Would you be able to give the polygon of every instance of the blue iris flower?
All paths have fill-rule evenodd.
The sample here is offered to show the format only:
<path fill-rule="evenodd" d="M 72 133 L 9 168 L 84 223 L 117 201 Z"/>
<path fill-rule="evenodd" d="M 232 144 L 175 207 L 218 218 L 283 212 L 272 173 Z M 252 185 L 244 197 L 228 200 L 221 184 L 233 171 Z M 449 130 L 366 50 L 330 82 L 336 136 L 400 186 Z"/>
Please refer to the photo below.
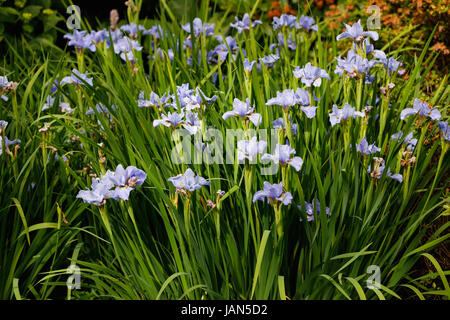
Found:
<path fill-rule="evenodd" d="M 253 203 L 259 200 L 264 201 L 266 197 L 269 203 L 276 205 L 280 203 L 284 205 L 290 204 L 292 200 L 292 196 L 290 192 L 283 192 L 283 188 L 282 183 L 276 184 L 271 184 L 265 180 L 264 185 L 264 189 L 256 192 L 253 197 Z"/>
<path fill-rule="evenodd" d="M 422 102 L 422 101 L 416 98 L 413 103 L 413 108 L 406 108 L 402 110 L 400 115 L 400 119 L 403 120 L 407 117 L 414 114 L 419 114 L 419 116 L 424 117 L 429 117 L 433 120 L 439 120 L 441 117 L 440 111 L 435 107 L 430 107 L 426 101 Z"/>
<path fill-rule="evenodd" d="M 93 40 L 92 34 L 86 34 L 86 30 L 80 31 L 79 31 L 75 28 L 73 34 L 69 33 L 64 35 L 64 38 L 69 40 L 68 46 L 74 46 L 76 49 L 81 50 L 88 49 L 94 52 L 96 51 L 96 47 L 94 43 L 94 38 Z"/>
<path fill-rule="evenodd" d="M 308 87 L 314 86 L 315 87 L 320 87 L 321 83 L 322 83 L 322 79 L 326 79 L 330 80 L 328 73 L 324 70 L 320 68 L 313 66 L 309 61 L 304 67 L 300 69 L 298 66 L 294 69 L 293 73 L 296 78 L 301 78 L 302 83 L 306 85 Z"/>
<path fill-rule="evenodd" d="M 267 146 L 267 142 L 265 141 L 257 141 L 257 137 L 252 137 L 251 140 L 242 140 L 238 141 L 237 146 L 237 160 L 242 161 L 247 158 L 250 162 L 254 162 L 255 161 L 258 154 L 262 154 Z"/>
<path fill-rule="evenodd" d="M 71 75 L 62 79 L 60 83 L 61 86 L 66 83 L 69 83 L 75 86 L 78 86 L 85 85 L 85 83 L 89 84 L 91 86 L 93 85 L 92 78 L 88 78 L 87 75 L 87 71 L 83 74 L 80 73 L 77 69 L 73 69 Z"/>
<path fill-rule="evenodd" d="M 314 216 L 319 214 L 320 212 L 320 203 L 318 199 L 316 199 L 315 206 L 314 205 L 314 201 L 313 201 L 310 203 L 309 203 L 305 201 L 305 210 L 307 217 L 307 221 L 312 221 L 314 220 Z M 330 213 L 329 207 L 326 207 L 326 215 L 331 216 L 331 211 Z M 301 206 L 299 204 L 298 206 L 299 210 L 301 210 Z M 300 222 L 302 221 L 302 218 L 299 218 Z"/>
<path fill-rule="evenodd" d="M 362 154 L 364 155 L 371 154 L 381 151 L 381 149 L 377 147 L 376 147 L 375 143 L 370 145 L 368 143 L 366 137 L 364 137 L 360 142 L 360 143 L 356 145 L 356 149 Z"/>
<path fill-rule="evenodd" d="M 299 26 L 309 32 L 310 30 L 317 31 L 318 31 L 318 26 L 319 25 L 315 24 L 315 19 L 312 17 L 302 15 L 299 19 Z"/>
<path fill-rule="evenodd" d="M 346 102 L 341 110 L 334 103 L 332 111 L 329 115 L 330 122 L 332 126 L 334 126 L 342 121 L 346 121 L 349 118 L 364 117 L 364 113 L 363 112 L 355 111 L 355 108 L 350 105 Z"/>
<path fill-rule="evenodd" d="M 243 63 L 244 68 L 245 72 L 251 73 L 250 72 L 252 71 L 253 67 L 256 63 L 256 60 L 250 62 L 248 59 L 249 58 L 246 58 Z"/>
<path fill-rule="evenodd" d="M 294 27 L 298 29 L 300 28 L 300 26 L 297 20 L 297 17 L 293 15 L 282 14 L 279 18 L 275 16 L 273 19 L 273 29 L 276 30 L 281 27 L 293 28 Z"/>
<path fill-rule="evenodd" d="M 438 124 L 439 129 L 442 133 L 443 136 L 446 141 L 450 141 L 450 129 L 448 123 L 449 122 L 440 121 Z"/>
<path fill-rule="evenodd" d="M 377 32 L 373 31 L 363 31 L 360 20 L 357 20 L 359 21 L 355 23 L 351 26 L 344 23 L 345 27 L 346 27 L 346 31 L 342 33 L 337 36 L 337 41 L 339 41 L 345 38 L 351 38 L 353 41 L 358 42 L 362 42 L 366 37 L 370 37 L 371 38 L 375 41 L 377 41 L 379 37 Z"/>
<path fill-rule="evenodd" d="M 276 129 L 281 129 L 282 127 L 285 131 L 286 129 L 286 125 L 285 127 L 284 119 L 281 117 L 272 122 L 272 126 Z M 297 130 L 298 126 L 297 124 L 292 122 L 290 117 L 289 115 L 288 120 L 291 124 L 291 130 L 294 135 L 297 136 Z"/>
<path fill-rule="evenodd" d="M 247 13 L 245 13 L 242 20 L 241 21 L 237 18 L 239 17 L 235 17 L 235 23 L 230 23 L 230 26 L 233 28 L 237 29 L 239 34 L 243 31 L 245 30 L 249 30 L 251 25 L 252 29 L 253 28 L 257 25 L 261 24 L 263 23 L 259 20 L 257 20 L 253 21 L 250 25 L 250 21 L 249 14 Z"/>
<path fill-rule="evenodd" d="M 181 189 L 187 191 L 192 192 L 196 190 L 201 189 L 202 186 L 206 185 L 210 185 L 210 182 L 205 179 L 197 174 L 197 177 L 195 174 L 189 167 L 185 172 L 184 174 L 180 174 L 174 177 L 169 178 L 168 181 L 172 183 L 177 189 Z"/>
<path fill-rule="evenodd" d="M 7 136 L 4 136 L 4 139 L 0 134 L 0 155 L 4 154 L 3 153 L 3 142 L 5 145 L 5 147 L 7 151 L 9 150 L 8 147 L 13 144 L 16 144 L 21 142 L 21 140 L 17 139 L 13 140 L 9 140 Z"/>
<path fill-rule="evenodd" d="M 282 166 L 292 166 L 296 171 L 300 170 L 303 163 L 303 159 L 297 156 L 293 157 L 290 157 L 295 154 L 296 150 L 292 148 L 288 144 L 284 145 L 277 144 L 275 150 L 274 155 L 268 154 L 264 154 L 261 158 L 262 161 L 267 159 L 279 164 Z"/>
<path fill-rule="evenodd" d="M 214 24 L 204 23 L 202 23 L 201 19 L 197 17 L 193 20 L 193 32 L 195 37 L 197 37 L 201 34 L 204 33 L 206 37 L 207 36 L 215 34 L 214 33 Z M 190 23 L 188 23 L 184 25 L 183 24 L 182 29 L 188 33 L 191 33 L 191 27 Z"/>
<path fill-rule="evenodd" d="M 222 117 L 225 120 L 233 116 L 238 116 L 243 120 L 250 120 L 255 126 L 259 126 L 260 122 L 261 124 L 262 116 L 258 113 L 254 113 L 255 109 L 255 106 L 251 107 L 249 98 L 247 98 L 245 102 L 242 101 L 236 98 L 235 98 L 233 102 L 233 110 L 231 111 L 225 112 Z"/>
<path fill-rule="evenodd" d="M 170 128 L 175 129 L 182 127 L 187 130 L 190 134 L 194 134 L 197 132 L 198 128 L 197 126 L 193 126 L 187 123 L 185 120 L 184 116 L 185 116 L 184 112 L 179 113 L 175 112 L 171 113 L 170 111 L 167 115 L 163 114 L 161 115 L 162 119 L 153 121 L 153 126 L 156 127 L 160 125 L 163 125 Z"/>

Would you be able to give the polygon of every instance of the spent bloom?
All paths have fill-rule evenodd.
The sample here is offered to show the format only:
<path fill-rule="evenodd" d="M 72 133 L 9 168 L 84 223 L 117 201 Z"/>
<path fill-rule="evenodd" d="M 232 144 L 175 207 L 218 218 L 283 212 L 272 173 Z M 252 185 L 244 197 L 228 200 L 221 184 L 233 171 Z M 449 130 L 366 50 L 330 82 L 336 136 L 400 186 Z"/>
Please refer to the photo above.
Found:
<path fill-rule="evenodd" d="M 400 119 L 403 120 L 407 117 L 414 114 L 419 114 L 419 116 L 424 117 L 426 116 L 431 118 L 433 120 L 438 120 L 442 117 L 439 111 L 436 107 L 430 107 L 426 101 L 422 102 L 422 101 L 416 98 L 413 103 L 413 108 L 406 108 L 402 110 L 400 115 Z"/>
<path fill-rule="evenodd" d="M 239 161 L 243 161 L 245 159 L 249 159 L 251 163 L 252 162 L 256 160 L 257 155 L 263 153 L 267 145 L 267 141 L 260 141 L 258 142 L 256 137 L 252 137 L 251 140 L 242 140 L 238 141 L 237 146 L 238 154 L 237 152 L 237 157 Z"/>
<path fill-rule="evenodd" d="M 180 174 L 174 177 L 169 178 L 168 181 L 173 183 L 172 184 L 178 189 L 179 189 L 187 191 L 192 192 L 200 188 L 205 185 L 210 185 L 210 182 L 205 179 L 197 174 L 197 177 L 195 174 L 189 167 L 185 172 L 184 174 Z"/>
<path fill-rule="evenodd" d="M 334 126 L 342 121 L 346 121 L 349 118 L 364 117 L 364 113 L 363 112 L 355 111 L 355 108 L 350 105 L 347 103 L 345 103 L 342 109 L 339 109 L 337 105 L 335 104 L 334 103 L 332 111 L 329 115 L 331 125 Z"/>
<path fill-rule="evenodd" d="M 385 167 L 384 159 L 376 157 L 374 157 L 374 168 L 372 171 L 370 164 L 369 166 L 367 170 L 367 171 L 371 176 L 372 178 L 376 179 L 380 179 L 383 174 Z M 399 182 L 400 183 L 402 183 L 403 179 L 402 175 L 400 174 L 392 174 L 390 168 L 388 168 L 386 174 L 386 176 Z"/>
<path fill-rule="evenodd" d="M 315 206 L 314 205 L 314 201 L 313 201 L 310 203 L 309 203 L 305 201 L 305 210 L 307 217 L 307 221 L 312 221 L 314 220 L 314 216 L 319 214 L 320 212 L 320 203 L 318 199 L 316 199 Z M 331 211 L 330 213 L 329 207 L 326 207 L 326 215 L 331 216 Z M 301 206 L 299 204 L 298 206 L 299 210 L 301 210 Z M 302 221 L 302 218 L 300 218 L 300 221 Z"/>
<path fill-rule="evenodd" d="M 292 148 L 288 144 L 284 145 L 277 144 L 276 146 L 274 155 L 268 154 L 264 154 L 261 158 L 262 161 L 268 159 L 283 166 L 292 166 L 296 171 L 300 170 L 303 163 L 303 159 L 297 156 L 293 157 L 290 157 L 295 154 L 296 150 Z"/>
<path fill-rule="evenodd" d="M 365 38 L 369 37 L 373 39 L 375 41 L 377 41 L 379 37 L 377 32 L 373 31 L 363 31 L 360 20 L 357 20 L 359 21 L 355 23 L 351 26 L 344 23 L 345 27 L 346 27 L 346 31 L 342 33 L 337 36 L 337 40 L 339 41 L 345 38 L 350 38 L 354 41 L 358 43 L 363 41 Z"/>
<path fill-rule="evenodd" d="M 306 85 L 308 87 L 314 86 L 315 87 L 320 87 L 322 80 L 322 78 L 330 80 L 328 73 L 324 70 L 320 68 L 313 66 L 309 61 L 304 67 L 300 69 L 298 66 L 294 69 L 293 73 L 296 78 L 301 78 L 302 83 Z"/>
<path fill-rule="evenodd" d="M 225 120 L 233 116 L 238 116 L 243 120 L 250 120 L 255 126 L 259 126 L 260 122 L 261 124 L 262 116 L 258 113 L 254 113 L 255 107 L 255 106 L 251 107 L 249 98 L 247 98 L 245 102 L 242 101 L 236 98 L 235 98 L 233 102 L 233 110 L 231 111 L 225 112 L 222 117 Z"/>
<path fill-rule="evenodd" d="M 269 204 L 274 204 L 278 205 L 280 203 L 284 205 L 290 204 L 292 200 L 292 196 L 290 192 L 283 192 L 283 188 L 282 183 L 276 184 L 271 184 L 265 180 L 264 185 L 264 189 L 256 192 L 253 197 L 253 203 L 259 200 L 264 201 L 267 197 Z"/>
<path fill-rule="evenodd" d="M 240 33 L 245 30 L 249 30 L 251 25 L 252 29 L 253 28 L 257 25 L 261 24 L 263 23 L 259 20 L 257 20 L 253 21 L 250 25 L 250 21 L 249 14 L 247 13 L 245 13 L 242 20 L 239 20 L 238 17 L 235 17 L 235 23 L 230 23 L 230 26 L 238 30 L 238 33 Z"/>
<path fill-rule="evenodd" d="M 356 149 L 362 154 L 364 155 L 371 154 L 381 151 L 381 149 L 377 147 L 376 147 L 375 143 L 370 145 L 368 143 L 366 137 L 364 137 L 360 142 L 360 143 L 356 145 Z"/>

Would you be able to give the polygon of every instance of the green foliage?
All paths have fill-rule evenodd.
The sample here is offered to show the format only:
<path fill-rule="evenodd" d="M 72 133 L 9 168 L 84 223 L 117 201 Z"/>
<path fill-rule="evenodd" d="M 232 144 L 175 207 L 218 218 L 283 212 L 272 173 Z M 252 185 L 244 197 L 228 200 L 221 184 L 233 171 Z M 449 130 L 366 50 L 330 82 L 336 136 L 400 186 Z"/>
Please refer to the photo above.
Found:
<path fill-rule="evenodd" d="M 373 85 L 334 75 L 335 57 L 343 53 L 337 49 L 336 34 L 322 32 L 323 22 L 319 22 L 319 33 L 293 33 L 298 45 L 294 52 L 280 47 L 281 59 L 270 69 L 254 70 L 247 76 L 243 68 L 243 51 L 218 65 L 206 63 L 206 50 L 218 44 L 214 38 L 199 37 L 193 42 L 193 65 L 187 65 L 187 55 L 180 45 L 187 35 L 179 26 L 198 16 L 207 22 L 215 21 L 216 33 L 230 32 L 251 61 L 267 55 L 276 35 L 267 25 L 239 35 L 227 27 L 235 18 L 209 9 L 205 2 L 182 21 L 170 9 L 171 1 L 162 0 L 160 25 L 174 35 L 157 42 L 162 50 L 174 49 L 174 61 L 158 57 L 148 37 L 138 36 L 143 52 L 135 52 L 136 64 L 121 60 L 111 47 L 98 44 L 96 52 L 68 50 L 36 51 L 25 41 L 7 41 L 8 50 L 0 66 L 0 74 L 20 83 L 16 89 L 7 93 L 8 101 L 0 100 L 0 119 L 9 121 L 6 133 L 8 137 L 21 140 L 20 149 L 0 155 L 0 299 L 399 299 L 439 297 L 449 297 L 448 274 L 430 253 L 433 248 L 448 242 L 448 223 L 442 226 L 423 244 L 423 238 L 433 221 L 448 208 L 448 142 L 433 138 L 438 132 L 431 120 L 422 120 L 420 128 L 412 117 L 401 122 L 398 114 L 422 93 L 423 77 L 434 61 L 427 45 L 419 51 L 415 64 L 405 66 L 410 78 L 392 78 L 396 86 L 378 107 L 375 100 L 388 79 L 383 68 L 377 66 Z M 222 114 L 232 109 L 233 98 L 249 98 L 264 119 L 259 130 L 271 127 L 272 121 L 282 116 L 281 108 L 264 104 L 280 90 L 303 86 L 291 73 L 296 66 L 304 66 L 308 61 L 327 71 L 330 76 L 315 93 L 320 98 L 315 119 L 306 119 L 296 106 L 290 116 L 300 127 L 292 145 L 305 162 L 300 172 L 289 169 L 272 176 L 261 176 L 259 164 L 176 164 L 170 159 L 175 143 L 170 128 L 152 126 L 163 110 L 156 108 L 138 108 L 136 101 L 140 92 L 162 94 L 184 83 L 200 87 L 207 96 L 218 95 L 218 100 L 201 113 L 205 122 L 224 133 L 227 128 L 244 128 L 240 121 L 222 119 Z M 83 203 L 76 195 L 91 185 L 92 178 L 114 169 L 120 164 L 137 166 L 148 174 L 145 183 L 132 192 L 128 201 L 109 200 L 101 207 Z M 285 188 L 293 194 L 293 204 L 281 208 L 282 237 L 278 231 L 273 208 L 266 203 L 250 201 L 253 195 L 265 182 L 289 181 Z M 388 178 L 373 179 L 366 171 L 373 162 L 373 156 L 362 157 L 353 147 L 360 141 L 363 127 L 370 143 L 376 142 L 388 167 L 403 174 L 403 184 Z M 56 95 L 76 110 L 73 114 L 62 113 L 57 106 L 41 111 L 54 80 L 70 75 L 73 67 L 93 78 L 94 86 L 59 86 Z M 384 110 L 384 130 L 379 122 L 354 119 L 331 128 L 328 115 L 334 103 L 341 106 L 345 101 L 361 109 L 372 104 L 371 119 Z M 185 171 L 189 167 L 212 183 L 193 193 L 189 200 L 176 192 L 167 179 Z M 418 141 L 414 154 L 416 161 L 410 166 L 401 165 L 405 146 L 389 138 L 399 130 L 413 132 Z M 445 75 L 436 91 L 426 98 L 433 106 L 437 106 L 446 121 L 450 89 Z M 81 290 L 72 290 L 66 286 L 67 268 L 74 263 L 81 269 Z M 305 209 L 299 210 L 297 205 L 319 199 L 322 212 L 312 221 L 307 221 Z M 370 265 L 379 266 L 381 273 L 381 285 L 373 290 L 366 287 Z M 413 276 L 414 266 L 421 257 L 430 260 L 435 270 L 419 277 Z M 112 117 L 111 123 L 101 114 L 86 115 L 85 111 L 99 103 L 107 107 Z M 438 288 L 427 287 L 428 278 L 440 284 Z M 227 192 L 221 199 L 216 198 L 218 189 Z M 331 216 L 324 215 L 326 207 L 330 208 Z M 215 71 L 219 81 L 212 81 Z M 216 207 L 206 205 L 210 199 Z"/>

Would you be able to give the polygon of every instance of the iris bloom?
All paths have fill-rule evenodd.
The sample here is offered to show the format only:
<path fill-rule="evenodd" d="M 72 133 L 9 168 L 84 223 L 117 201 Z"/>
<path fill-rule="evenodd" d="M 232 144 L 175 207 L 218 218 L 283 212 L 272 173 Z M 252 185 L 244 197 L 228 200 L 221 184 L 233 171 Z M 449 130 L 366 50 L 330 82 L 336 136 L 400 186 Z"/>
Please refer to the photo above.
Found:
<path fill-rule="evenodd" d="M 343 120 L 345 121 L 349 118 L 364 117 L 364 113 L 363 112 L 355 111 L 355 108 L 350 105 L 346 102 L 341 110 L 334 103 L 332 111 L 329 115 L 331 125 L 334 126 L 339 123 Z"/>
<path fill-rule="evenodd" d="M 4 136 L 4 142 L 3 140 L 3 138 L 0 134 L 0 155 L 4 154 L 3 153 L 3 141 L 5 145 L 5 147 L 7 151 L 9 150 L 8 147 L 13 144 L 16 144 L 21 142 L 21 140 L 17 139 L 13 140 L 9 140 L 8 137 Z M 3 129 L 2 130 L 3 132 Z"/>
<path fill-rule="evenodd" d="M 288 144 L 284 145 L 277 144 L 276 146 L 274 155 L 268 154 L 264 154 L 261 158 L 262 161 L 268 159 L 283 166 L 287 166 L 289 165 L 293 167 L 296 171 L 300 170 L 303 163 L 303 159 L 297 156 L 293 157 L 290 156 L 295 154 L 296 150 L 292 148 Z"/>
<path fill-rule="evenodd" d="M 168 181 L 173 183 L 172 184 L 178 189 L 179 189 L 187 191 L 192 192 L 198 189 L 202 189 L 200 188 L 205 185 L 210 185 L 210 182 L 205 179 L 197 174 L 197 176 L 195 176 L 195 174 L 189 167 L 185 172 L 184 174 L 180 174 L 174 177 L 169 178 Z"/>
<path fill-rule="evenodd" d="M 250 28 L 250 21 L 249 14 L 247 13 L 245 13 L 241 22 L 238 18 L 239 17 L 235 17 L 235 23 L 230 23 L 230 26 L 233 28 L 237 29 L 239 34 L 243 31 L 245 30 L 249 30 Z M 261 24 L 263 23 L 259 20 L 256 20 L 251 23 L 251 27 L 253 28 L 257 25 Z"/>
<path fill-rule="evenodd" d="M 108 197 L 110 193 L 110 189 L 112 188 L 112 184 L 108 183 L 104 183 L 100 178 L 94 178 L 91 185 L 91 190 L 80 190 L 76 197 L 82 199 L 84 203 L 95 204 L 93 205 L 99 206 L 103 205 Z"/>
<path fill-rule="evenodd" d="M 102 178 L 103 182 L 108 185 L 112 185 L 112 187 L 117 187 L 109 192 L 108 196 L 116 200 L 120 199 L 124 200 L 128 200 L 130 192 L 136 188 L 136 186 L 143 184 L 146 178 L 146 173 L 142 170 L 138 169 L 133 166 L 128 166 L 125 170 L 122 165 L 118 165 L 115 172 L 108 171 Z"/>
<path fill-rule="evenodd" d="M 155 24 L 149 29 L 144 31 L 143 34 L 146 35 L 150 35 L 154 37 L 156 38 L 154 39 L 160 39 L 160 37 L 165 35 L 164 32 L 163 28 L 159 24 Z"/>
<path fill-rule="evenodd" d="M 301 105 L 301 109 L 309 119 L 314 118 L 316 114 L 316 111 L 317 107 L 313 106 L 310 105 L 310 100 L 308 92 L 304 89 L 298 88 L 295 93 L 296 98 L 298 103 Z"/>
<path fill-rule="evenodd" d="M 69 40 L 68 46 L 73 46 L 78 50 L 83 50 L 87 48 L 93 52 L 97 51 L 96 50 L 96 46 L 95 45 L 91 34 L 86 34 L 86 30 L 80 31 L 76 30 L 75 28 L 73 34 L 69 33 L 64 35 L 64 38 Z"/>
<path fill-rule="evenodd" d="M 91 86 L 93 85 L 92 78 L 88 78 L 87 75 L 87 71 L 83 74 L 80 73 L 77 69 L 73 69 L 72 72 L 71 76 L 65 77 L 61 80 L 60 84 L 61 86 L 66 83 L 69 83 L 75 86 L 79 86 L 84 85 L 87 83 Z"/>
<path fill-rule="evenodd" d="M 276 129 L 281 129 L 282 127 L 285 131 L 286 130 L 286 126 L 285 125 L 284 120 L 282 117 L 277 119 L 272 122 L 272 126 Z M 291 130 L 294 135 L 297 136 L 297 130 L 298 126 L 297 124 L 292 122 L 289 115 L 288 120 L 290 121 L 291 125 Z"/>
<path fill-rule="evenodd" d="M 136 25 L 135 23 L 129 23 L 131 24 L 126 24 L 121 26 L 120 29 L 121 30 L 128 33 L 130 37 L 135 38 L 137 38 L 138 31 L 144 31 L 146 30 L 144 26 L 140 25 Z"/>
<path fill-rule="evenodd" d="M 264 64 L 267 68 L 273 67 L 274 63 L 280 59 L 279 55 L 275 54 L 270 54 L 270 55 L 260 58 L 260 62 Z M 258 71 L 262 70 L 261 69 L 261 67 L 259 63 L 257 67 Z"/>
<path fill-rule="evenodd" d="M 7 76 L 0 76 L 0 98 L 4 100 L 4 101 L 8 101 L 8 97 L 2 94 L 5 92 L 10 89 L 13 85 L 13 82 L 9 81 L 8 82 Z"/>
<path fill-rule="evenodd" d="M 298 103 L 298 98 L 295 93 L 292 89 L 287 89 L 281 92 L 277 91 L 277 93 L 276 97 L 272 98 L 267 101 L 266 105 L 278 105 L 282 106 L 284 111 L 286 112 L 289 107 L 293 106 Z"/>
<path fill-rule="evenodd" d="M 318 26 L 319 25 L 315 24 L 315 19 L 312 17 L 302 15 L 299 19 L 299 26 L 309 32 L 310 30 L 317 31 L 318 31 Z"/>
<path fill-rule="evenodd" d="M 447 122 L 442 121 L 438 123 L 439 130 L 441 131 L 443 136 L 446 141 L 450 141 L 450 129 Z"/>
<path fill-rule="evenodd" d="M 134 63 L 135 59 L 134 58 L 133 50 L 140 51 L 144 48 L 140 45 L 138 41 L 132 39 L 127 37 L 124 37 L 119 39 L 114 43 L 114 50 L 116 54 L 120 54 L 121 59 L 125 61 L 129 61 L 133 63 Z"/>
<path fill-rule="evenodd" d="M 402 143 L 403 145 L 408 144 L 407 149 L 408 150 L 412 151 L 415 147 L 418 141 L 417 139 L 413 138 L 413 133 L 411 132 L 405 137 Z M 400 140 L 402 137 L 404 132 L 400 131 L 390 137 L 394 140 Z"/>
<path fill-rule="evenodd" d="M 364 155 L 371 154 L 381 151 L 381 149 L 377 147 L 376 147 L 375 143 L 370 145 L 368 143 L 366 137 L 364 137 L 360 142 L 360 143 L 356 145 L 356 149 L 362 154 Z"/>
<path fill-rule="evenodd" d="M 314 201 L 313 201 L 310 203 L 309 203 L 305 201 L 305 209 L 307 217 L 307 221 L 312 221 L 314 220 L 314 216 L 319 214 L 320 212 L 320 203 L 318 199 L 316 199 L 316 204 L 314 208 Z M 331 213 L 328 207 L 326 207 L 326 215 L 331 216 Z M 301 210 L 301 206 L 299 204 L 298 206 L 299 210 Z M 300 221 L 302 221 L 302 218 L 300 218 Z"/>
<path fill-rule="evenodd" d="M 139 97 L 137 101 L 138 105 L 139 108 L 146 107 L 160 107 L 158 108 L 166 107 L 169 102 L 169 100 L 174 97 L 173 96 L 168 94 L 163 94 L 160 98 L 156 93 L 152 92 L 150 94 L 150 100 L 145 100 L 145 96 L 143 91 L 141 91 L 139 95 Z"/>
<path fill-rule="evenodd" d="M 365 38 L 369 37 L 373 39 L 375 41 L 377 41 L 379 37 L 377 32 L 373 31 L 363 31 L 361 24 L 359 19 L 358 22 L 353 24 L 352 26 L 348 25 L 344 23 L 345 27 L 346 27 L 346 31 L 342 33 L 337 36 L 337 41 L 339 41 L 345 38 L 350 38 L 354 41 L 358 43 L 363 41 Z"/>
<path fill-rule="evenodd" d="M 5 131 L 8 124 L 8 122 L 3 120 L 0 120 L 0 135 Z"/>
<path fill-rule="evenodd" d="M 282 183 L 276 184 L 271 184 L 265 180 L 264 185 L 264 189 L 256 192 L 253 197 L 253 203 L 259 200 L 264 201 L 267 197 L 269 204 L 276 204 L 280 203 L 284 205 L 290 204 L 292 200 L 292 195 L 288 192 L 283 192 L 283 188 Z"/>
<path fill-rule="evenodd" d="M 243 161 L 245 159 L 249 159 L 250 163 L 251 162 L 255 161 L 258 154 L 262 154 L 267 146 L 267 142 L 265 141 L 260 141 L 258 142 L 256 137 L 252 137 L 251 140 L 242 140 L 238 141 L 237 146 L 237 148 L 238 152 L 237 157 L 239 161 Z"/>
<path fill-rule="evenodd" d="M 285 46 L 285 42 L 283 33 L 278 33 L 277 38 L 278 40 L 278 44 L 276 43 L 270 45 L 269 48 L 271 50 L 278 46 L 280 47 L 284 47 Z M 286 44 L 287 44 L 288 49 L 293 50 L 297 49 L 296 48 L 296 44 L 295 40 L 292 40 L 292 36 L 289 34 Z"/>
<path fill-rule="evenodd" d="M 300 26 L 297 20 L 297 17 L 293 15 L 282 14 L 279 18 L 275 16 L 273 19 L 273 29 L 276 30 L 281 27 L 285 27 L 290 28 L 294 27 L 298 29 Z"/>
<path fill-rule="evenodd" d="M 173 112 L 174 113 L 169 112 L 168 115 L 163 114 L 161 115 L 162 119 L 160 120 L 154 120 L 153 122 L 153 126 L 156 127 L 160 125 L 163 125 L 170 128 L 175 129 L 182 127 L 187 130 L 190 134 L 195 134 L 197 131 L 198 127 L 189 125 L 185 120 L 184 117 L 184 112 L 179 113 Z"/>
<path fill-rule="evenodd" d="M 227 36 L 223 42 L 215 47 L 213 51 L 210 55 L 213 56 L 217 55 L 219 57 L 219 61 L 224 62 L 228 56 L 228 52 L 232 54 L 233 60 L 235 60 L 236 55 L 239 50 L 236 39 L 231 37 L 232 36 Z"/>
<path fill-rule="evenodd" d="M 430 107 L 426 101 L 422 102 L 422 101 L 416 98 L 413 103 L 413 108 L 406 108 L 402 110 L 400 115 L 400 119 L 403 120 L 407 117 L 414 114 L 419 114 L 419 116 L 424 117 L 426 116 L 431 118 L 433 120 L 438 120 L 442 117 L 439 111 L 436 107 Z"/>
<path fill-rule="evenodd" d="M 352 78 L 357 77 L 362 77 L 366 75 L 375 64 L 380 62 L 377 60 L 369 60 L 365 58 L 354 52 L 354 50 L 350 50 L 347 55 L 347 58 L 343 59 L 337 56 L 337 65 L 335 71 L 336 74 L 341 75 L 345 73 Z"/>
<path fill-rule="evenodd" d="M 246 58 L 243 63 L 245 72 L 251 73 L 250 72 L 252 71 L 253 67 L 256 63 L 256 60 L 249 62 L 248 58 Z"/>
<path fill-rule="evenodd" d="M 225 112 L 222 117 L 225 120 L 233 116 L 238 116 L 243 120 L 250 120 L 255 126 L 259 126 L 260 122 L 261 124 L 262 116 L 258 113 L 254 113 L 255 107 L 255 106 L 251 107 L 249 98 L 247 98 L 245 102 L 242 101 L 236 98 L 235 98 L 233 102 L 233 110 L 231 111 Z"/>
<path fill-rule="evenodd" d="M 214 24 L 204 23 L 202 23 L 201 19 L 197 17 L 193 20 L 193 32 L 195 37 L 199 37 L 198 36 L 203 33 L 207 36 L 215 34 L 214 33 Z M 183 24 L 182 29 L 188 33 L 191 33 L 191 27 L 190 23 L 188 23 L 184 25 Z"/>
<path fill-rule="evenodd" d="M 403 70 L 398 69 L 402 66 L 402 62 L 398 61 L 394 58 L 393 57 L 387 58 L 386 54 L 383 51 L 379 50 L 375 50 L 374 53 L 374 57 L 376 58 L 383 64 L 389 75 L 393 74 L 392 73 L 397 71 L 400 75 L 403 75 L 405 71 Z"/>
<path fill-rule="evenodd" d="M 308 87 L 314 86 L 315 87 L 320 87 L 322 80 L 322 78 L 330 80 L 328 73 L 324 70 L 314 66 L 313 67 L 309 61 L 303 68 L 299 69 L 298 65 L 293 72 L 294 76 L 297 78 L 301 78 L 301 82 L 307 86 Z"/>

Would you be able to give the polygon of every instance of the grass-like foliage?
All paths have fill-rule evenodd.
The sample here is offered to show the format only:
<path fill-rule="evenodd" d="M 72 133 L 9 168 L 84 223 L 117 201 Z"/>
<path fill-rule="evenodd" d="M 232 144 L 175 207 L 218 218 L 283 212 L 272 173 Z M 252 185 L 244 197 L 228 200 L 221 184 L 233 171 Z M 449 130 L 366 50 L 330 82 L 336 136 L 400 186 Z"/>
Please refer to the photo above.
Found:
<path fill-rule="evenodd" d="M 205 0 L 191 18 L 180 22 L 165 0 L 161 0 L 159 20 L 151 22 L 139 17 L 140 1 L 130 1 L 127 20 L 95 34 L 82 20 L 83 34 L 72 30 L 67 36 L 69 45 L 64 51 L 55 47 L 32 51 L 25 41 L 7 42 L 7 54 L 0 62 L 1 87 L 0 114 L 1 121 L 0 193 L 0 299 L 394 299 L 450 297 L 448 273 L 429 252 L 448 241 L 448 222 L 429 235 L 429 228 L 439 217 L 448 213 L 448 143 L 447 109 L 450 100 L 447 74 L 431 97 L 422 95 L 423 76 L 431 69 L 436 57 L 425 44 L 413 65 L 401 65 L 403 47 L 395 41 L 381 49 L 375 41 L 383 29 L 367 31 L 365 25 L 350 20 L 345 34 L 322 33 L 323 22 L 287 16 L 258 24 L 254 16 L 259 0 L 249 11 L 250 24 L 225 12 L 214 12 Z M 414 268 L 420 258 L 429 260 L 436 270 L 418 277 Z M 241 129 L 244 135 L 230 140 L 231 129 Z M 189 150 L 193 161 L 174 161 Z M 348 44 L 345 52 L 337 50 L 338 40 Z M 436 288 L 426 286 L 428 279 L 435 279 Z M 271 166 L 276 168 L 272 175 L 262 170 Z M 79 277 L 81 288 L 71 287 Z"/>

